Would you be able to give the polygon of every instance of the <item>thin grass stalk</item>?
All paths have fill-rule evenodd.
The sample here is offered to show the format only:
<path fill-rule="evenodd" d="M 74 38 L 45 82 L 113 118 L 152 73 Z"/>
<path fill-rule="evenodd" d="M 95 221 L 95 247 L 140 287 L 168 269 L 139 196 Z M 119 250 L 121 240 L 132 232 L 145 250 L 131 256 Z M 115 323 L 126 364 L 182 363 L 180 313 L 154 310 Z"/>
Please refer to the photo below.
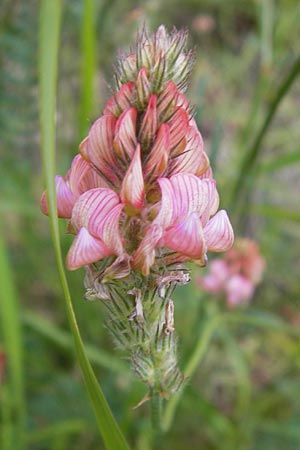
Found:
<path fill-rule="evenodd" d="M 61 0 L 43 0 L 40 9 L 40 33 L 39 66 L 40 108 L 40 114 L 42 149 L 42 157 L 44 173 L 48 195 L 48 200 L 51 231 L 59 276 L 64 294 L 67 314 L 75 344 L 76 354 L 82 373 L 83 377 L 102 437 L 107 450 L 130 450 L 112 414 L 86 355 L 76 319 L 64 268 L 60 244 L 59 231 L 57 216 L 55 186 L 54 180 L 55 170 L 55 124 L 56 92 L 58 61 L 58 50 L 62 9 Z"/>
<path fill-rule="evenodd" d="M 80 36 L 81 42 L 81 99 L 79 123 L 80 139 L 84 137 L 89 129 L 94 107 L 94 99 L 96 67 L 96 42 L 95 19 L 95 0 L 83 0 L 83 6 L 81 30 Z"/>
<path fill-rule="evenodd" d="M 20 319 L 20 309 L 18 297 L 13 278 L 13 274 L 6 250 L 2 231 L 0 234 L 0 307 L 1 323 L 3 332 L 3 337 L 8 368 L 8 379 L 2 393 L 4 397 L 0 399 L 6 409 L 2 411 L 5 417 L 3 417 L 6 428 L 3 433 L 3 448 L 16 448 L 18 450 L 26 448 L 24 438 L 25 433 L 26 413 L 24 385 L 23 357 L 22 334 L 22 327 Z M 8 446 L 10 441 L 11 447 Z"/>
<path fill-rule="evenodd" d="M 237 206 L 238 202 L 243 196 L 244 192 L 247 187 L 256 162 L 257 162 L 259 156 L 262 148 L 262 143 L 280 104 L 298 76 L 300 72 L 300 57 L 298 57 L 279 87 L 270 105 L 264 120 L 254 139 L 253 143 L 246 152 L 240 168 L 238 172 L 238 176 L 232 190 L 231 201 L 231 209 L 234 210 Z"/>

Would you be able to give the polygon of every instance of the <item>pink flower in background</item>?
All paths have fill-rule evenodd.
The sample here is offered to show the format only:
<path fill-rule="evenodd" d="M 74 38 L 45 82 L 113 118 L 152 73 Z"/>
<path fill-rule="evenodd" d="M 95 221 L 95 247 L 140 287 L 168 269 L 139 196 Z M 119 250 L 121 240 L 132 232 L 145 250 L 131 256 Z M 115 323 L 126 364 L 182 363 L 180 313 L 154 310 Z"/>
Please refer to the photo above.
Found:
<path fill-rule="evenodd" d="M 206 276 L 198 278 L 197 283 L 201 288 L 208 292 L 215 294 L 223 293 L 226 297 L 228 305 L 232 307 L 241 304 L 247 304 L 252 297 L 256 286 L 261 281 L 265 266 L 265 261 L 259 250 L 257 243 L 252 240 L 244 238 L 236 239 L 234 246 L 226 253 L 222 259 L 216 259 L 209 264 L 209 272 Z"/>
<path fill-rule="evenodd" d="M 126 261 L 132 269 L 146 276 L 167 264 L 193 260 L 205 264 L 207 251 L 221 252 L 230 248 L 233 242 L 233 231 L 225 210 L 218 212 L 219 198 L 201 136 L 191 112 L 190 105 L 183 93 L 186 85 L 192 61 L 192 53 L 185 51 L 187 36 L 185 32 L 175 32 L 169 35 L 162 26 L 150 37 L 143 31 L 137 40 L 136 52 L 121 58 L 118 65 L 117 90 L 105 105 L 102 116 L 95 121 L 79 148 L 80 154 L 75 156 L 70 169 L 65 177 L 56 176 L 56 185 L 58 216 L 68 219 L 68 231 L 76 235 L 67 257 L 67 265 L 70 270 L 104 261 L 106 270 L 117 259 Z M 41 201 L 42 212 L 48 214 L 47 198 L 44 192 Z"/>

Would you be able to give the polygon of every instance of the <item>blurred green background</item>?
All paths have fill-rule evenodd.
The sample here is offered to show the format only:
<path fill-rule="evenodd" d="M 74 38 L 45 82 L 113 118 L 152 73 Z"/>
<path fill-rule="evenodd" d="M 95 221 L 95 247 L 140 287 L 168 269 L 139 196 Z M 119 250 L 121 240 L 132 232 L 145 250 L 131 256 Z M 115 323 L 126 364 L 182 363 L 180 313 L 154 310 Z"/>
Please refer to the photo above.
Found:
<path fill-rule="evenodd" d="M 193 0 L 179 1 L 173 0 L 136 2 L 129 0 L 64 0 L 59 60 L 57 127 L 57 172 L 64 175 L 91 123 L 100 115 L 113 86 L 113 67 L 118 53 L 134 44 L 137 29 L 145 22 L 151 31 L 163 22 L 169 29 L 187 27 L 190 32 L 190 45 L 195 48 L 196 61 L 188 97 L 195 108 L 195 115 L 214 169 L 223 207 L 228 210 L 237 236 L 247 236 L 256 239 L 266 260 L 267 270 L 251 304 L 247 309 L 228 311 L 225 304 L 203 294 L 193 283 L 177 290 L 175 324 L 178 335 L 181 365 L 185 365 L 210 316 L 218 311 L 225 318 L 211 335 L 201 364 L 186 387 L 170 430 L 161 440 L 158 448 L 177 450 L 300 450 L 300 286 L 299 282 L 300 262 L 300 128 L 299 107 L 300 3 L 296 0 Z M 103 448 L 74 354 L 52 248 L 47 218 L 40 213 L 39 200 L 44 184 L 41 171 L 38 108 L 38 83 L 37 62 L 39 1 L 1 0 L 0 16 L 0 139 L 1 143 L 0 190 L 1 237 L 0 271 L 1 293 L 0 352 L 1 450 L 14 450 L 15 420 L 18 413 L 25 424 L 24 444 L 34 450 L 73 450 Z M 89 303 L 83 300 L 83 270 L 68 274 L 80 328 L 92 362 L 113 411 L 132 447 L 138 450 L 147 450 L 148 404 L 133 409 L 147 391 L 134 377 L 126 360 L 115 351 L 104 326 L 104 312 L 100 302 Z M 280 101 L 273 119 L 261 140 L 257 139 L 267 116 L 272 113 L 276 96 Z M 63 251 L 65 255 L 71 242 L 61 222 Z M 195 276 L 206 269 L 192 269 Z"/>

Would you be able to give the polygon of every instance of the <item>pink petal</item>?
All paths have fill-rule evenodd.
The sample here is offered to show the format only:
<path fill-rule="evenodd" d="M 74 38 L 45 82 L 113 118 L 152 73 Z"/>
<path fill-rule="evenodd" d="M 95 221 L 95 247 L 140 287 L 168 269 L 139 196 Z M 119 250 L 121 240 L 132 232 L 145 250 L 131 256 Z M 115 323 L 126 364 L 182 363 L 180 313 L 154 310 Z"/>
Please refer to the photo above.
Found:
<path fill-rule="evenodd" d="M 77 229 L 83 227 L 87 228 L 90 234 L 100 239 L 111 249 L 112 249 L 114 254 L 119 254 L 123 252 L 123 247 L 119 230 L 119 217 L 124 204 L 119 203 L 119 199 L 116 193 L 109 189 L 101 188 L 95 188 L 97 189 L 92 189 L 81 195 L 77 202 L 74 205 L 72 217 L 72 225 Z"/>
<path fill-rule="evenodd" d="M 188 132 L 189 126 L 189 120 L 188 113 L 182 108 L 178 108 L 175 113 L 168 122 L 170 129 L 170 141 L 171 155 L 174 156 L 178 155 L 184 148 L 186 143 L 185 138 Z"/>
<path fill-rule="evenodd" d="M 147 70 L 145 68 L 141 68 L 137 76 L 136 85 L 136 91 L 138 106 L 139 108 L 143 108 L 147 105 L 149 98 L 151 94 L 151 85 L 148 78 L 147 74 Z"/>
<path fill-rule="evenodd" d="M 165 229 L 170 226 L 176 221 L 177 215 L 177 206 L 172 187 L 170 180 L 167 178 L 160 178 L 158 181 L 161 191 L 162 196 L 161 201 L 160 209 L 158 214 L 152 223 L 159 225 Z"/>
<path fill-rule="evenodd" d="M 166 230 L 162 238 L 159 243 L 159 246 L 165 246 L 175 251 L 190 257 L 191 259 L 203 260 L 206 251 L 203 232 L 201 222 L 196 213 L 192 213 L 185 221 Z"/>
<path fill-rule="evenodd" d="M 216 197 L 216 184 L 214 180 L 207 179 L 201 180 L 193 174 L 185 173 L 172 176 L 170 180 L 173 190 L 173 197 L 176 202 L 178 217 L 187 216 L 193 212 L 196 212 L 198 216 L 203 215 L 206 210 L 210 208 L 210 203 Z"/>
<path fill-rule="evenodd" d="M 176 156 L 171 159 L 170 167 L 168 173 L 169 175 L 179 173 L 186 172 L 194 174 L 198 176 L 205 172 L 209 166 L 209 160 L 206 154 L 203 150 L 203 143 L 202 138 L 198 130 L 193 128 L 194 127 L 189 127 L 189 130 L 187 138 L 187 144 L 182 153 Z"/>
<path fill-rule="evenodd" d="M 105 216 L 110 212 L 112 208 L 119 204 L 119 199 L 117 194 L 113 191 L 109 189 L 103 188 L 94 188 L 82 194 L 76 202 L 73 209 L 72 218 L 72 223 L 75 228 L 79 229 L 82 227 L 87 227 L 91 216 L 96 209 Z"/>
<path fill-rule="evenodd" d="M 162 93 L 158 96 L 157 109 L 158 116 L 161 123 L 166 121 L 170 119 L 170 118 L 174 113 L 176 109 L 176 105 L 178 94 L 179 93 L 176 84 L 170 80 L 166 82 L 165 87 Z"/>
<path fill-rule="evenodd" d="M 105 257 L 113 255 L 113 253 L 101 240 L 97 239 L 90 234 L 89 233 L 86 228 L 82 227 L 79 231 L 68 253 L 67 258 L 67 266 L 69 270 L 73 270 L 77 269 L 82 266 L 96 262 Z"/>
<path fill-rule="evenodd" d="M 162 235 L 163 230 L 159 225 L 152 224 L 148 229 L 138 248 L 134 253 L 132 257 L 132 267 L 137 270 L 141 272 L 145 276 L 149 275 L 150 269 L 155 261 L 155 248 L 158 242 Z"/>
<path fill-rule="evenodd" d="M 57 203 L 57 213 L 59 218 L 71 218 L 72 212 L 73 207 L 76 200 L 75 196 L 70 189 L 67 184 L 63 177 L 57 175 L 55 178 L 56 189 Z M 49 213 L 46 192 L 44 192 L 41 198 L 40 204 L 41 210 L 44 214 L 48 215 Z"/>
<path fill-rule="evenodd" d="M 114 183 L 118 183 L 118 179 L 115 174 L 116 160 L 114 156 L 113 143 L 114 129 L 116 121 L 115 116 L 108 114 L 98 118 L 91 128 L 88 136 L 80 145 L 80 152 L 84 159 L 88 161 L 102 174 L 107 178 Z"/>
<path fill-rule="evenodd" d="M 118 117 L 125 109 L 129 108 L 132 103 L 133 99 L 133 95 L 135 86 L 133 82 L 128 82 L 123 84 L 119 91 L 113 96 L 107 102 L 103 112 L 105 114 L 112 114 Z"/>
<path fill-rule="evenodd" d="M 150 152 L 149 157 L 146 163 L 144 171 L 146 177 L 150 178 L 150 180 L 154 180 L 158 177 L 162 175 L 165 171 L 167 167 L 170 150 L 170 137 L 169 128 L 167 124 L 162 124 L 159 130 L 154 144 Z"/>
<path fill-rule="evenodd" d="M 158 125 L 157 116 L 157 106 L 156 108 L 157 98 L 154 94 L 150 97 L 147 108 L 141 123 L 139 134 L 139 141 L 145 146 L 149 146 L 153 144 L 157 130 Z"/>
<path fill-rule="evenodd" d="M 107 188 L 108 188 L 108 184 L 106 182 L 94 169 L 90 167 L 89 169 L 81 180 L 79 187 L 80 193 L 81 194 L 91 189 L 100 187 Z"/>
<path fill-rule="evenodd" d="M 124 111 L 120 116 L 116 123 L 115 132 L 114 143 L 113 141 L 114 148 L 118 156 L 124 161 L 131 159 L 135 151 L 137 142 L 136 135 L 136 130 L 137 110 L 132 107 Z"/>
<path fill-rule="evenodd" d="M 121 201 L 128 204 L 132 206 L 136 209 L 140 209 L 143 207 L 145 191 L 144 190 L 144 184 L 142 168 L 141 159 L 140 145 L 138 143 L 136 150 L 129 167 L 124 178 L 120 194 Z"/>
<path fill-rule="evenodd" d="M 82 158 L 83 157 L 79 154 L 74 157 L 74 158 L 72 162 L 70 171 L 68 173 L 68 181 L 71 191 L 77 196 L 78 196 L 83 192 L 80 185 L 82 180 L 86 174 L 91 168 L 91 167 L 86 160 Z"/>
<path fill-rule="evenodd" d="M 204 228 L 204 234 L 206 243 L 208 250 L 218 252 L 226 251 L 232 246 L 234 238 L 233 230 L 226 212 L 225 210 L 221 210 L 211 219 L 208 222 Z"/>

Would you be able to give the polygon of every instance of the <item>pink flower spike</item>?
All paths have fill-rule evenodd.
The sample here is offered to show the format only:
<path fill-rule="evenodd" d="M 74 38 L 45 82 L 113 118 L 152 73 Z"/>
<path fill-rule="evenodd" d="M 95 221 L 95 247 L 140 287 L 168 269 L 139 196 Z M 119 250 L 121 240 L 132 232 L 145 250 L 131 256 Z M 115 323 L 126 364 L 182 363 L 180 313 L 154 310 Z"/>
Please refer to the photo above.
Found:
<path fill-rule="evenodd" d="M 131 159 L 135 151 L 137 142 L 136 135 L 136 129 L 137 111 L 135 107 L 130 107 L 122 113 L 116 123 L 115 132 L 114 143 L 113 141 L 114 148 L 118 156 L 124 161 Z"/>
<path fill-rule="evenodd" d="M 57 202 L 57 213 L 59 218 L 71 218 L 72 212 L 73 207 L 76 200 L 76 198 L 68 186 L 67 182 L 60 176 L 56 176 L 55 179 L 56 190 Z M 46 192 L 44 192 L 41 198 L 40 205 L 41 211 L 46 215 L 50 214 L 49 213 L 47 198 Z"/>
<path fill-rule="evenodd" d="M 74 241 L 68 253 L 67 258 L 67 266 L 69 270 L 75 270 L 83 266 L 91 263 L 96 262 L 105 257 L 110 256 L 113 254 L 112 250 L 107 247 L 101 240 L 97 239 L 90 234 L 85 227 L 81 228 Z"/>
<path fill-rule="evenodd" d="M 109 248 L 113 250 L 113 254 L 119 254 L 123 252 L 123 247 L 119 230 L 119 217 L 124 204 L 120 203 L 118 195 L 110 189 L 100 188 L 96 188 L 88 191 L 80 196 L 73 209 L 72 220 L 72 224 L 75 229 L 79 229 L 84 226 L 93 236 L 102 240 Z"/>
<path fill-rule="evenodd" d="M 167 167 L 170 150 L 170 137 L 169 128 L 167 124 L 162 124 L 158 132 L 157 137 L 153 146 L 150 152 L 149 157 L 146 163 L 144 171 L 146 177 L 150 179 L 150 180 L 155 179 L 162 175 L 165 171 Z"/>
<path fill-rule="evenodd" d="M 221 210 L 211 219 L 210 219 L 204 228 L 204 235 L 208 250 L 216 252 L 222 252 L 230 249 L 233 243 L 234 239 L 234 235 L 233 230 L 225 210 Z"/>
<path fill-rule="evenodd" d="M 113 96 L 107 102 L 103 112 L 105 114 L 112 114 L 117 117 L 126 109 L 128 109 L 132 103 L 133 95 L 135 86 L 133 82 L 128 82 L 123 84 L 119 91 Z"/>
<path fill-rule="evenodd" d="M 166 230 L 162 238 L 158 244 L 161 246 L 167 247 L 193 259 L 202 260 L 206 252 L 202 227 L 201 222 L 196 213 L 192 213 L 185 221 Z"/>
<path fill-rule="evenodd" d="M 143 207 L 145 191 L 144 188 L 143 172 L 142 169 L 141 158 L 140 145 L 138 144 L 135 152 L 129 167 L 125 175 L 122 185 L 120 195 L 121 200 L 123 203 L 131 205 L 134 208 L 138 210 Z"/>

